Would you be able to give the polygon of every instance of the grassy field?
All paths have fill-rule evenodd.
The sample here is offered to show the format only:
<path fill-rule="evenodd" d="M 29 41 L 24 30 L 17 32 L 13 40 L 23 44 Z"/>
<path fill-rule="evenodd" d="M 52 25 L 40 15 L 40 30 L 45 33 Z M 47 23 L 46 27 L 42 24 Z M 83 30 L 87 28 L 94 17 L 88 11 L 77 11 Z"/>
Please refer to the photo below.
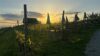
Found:
<path fill-rule="evenodd" d="M 48 31 L 47 27 L 48 26 L 44 25 L 30 26 L 28 32 L 29 34 L 28 35 L 30 43 L 28 44 L 32 44 L 31 47 L 33 52 L 35 56 L 85 56 L 85 54 L 84 53 L 87 42 L 89 41 L 94 32 L 100 28 L 99 25 L 94 25 L 94 24 L 89 27 L 85 29 L 83 29 L 80 25 L 79 27 L 77 31 L 78 32 L 71 31 L 73 32 L 65 33 L 64 32 L 64 37 L 68 40 L 64 40 L 63 42 L 62 37 L 62 36 L 61 32 L 57 31 L 59 32 Z M 21 56 L 20 53 L 18 44 L 16 39 L 19 38 L 20 38 L 22 42 L 24 37 L 23 31 L 24 33 L 23 28 L 23 26 L 15 26 L 17 27 L 10 28 L 6 28 L 0 29 L 0 39 L 1 37 L 0 42 L 0 56 Z"/>
<path fill-rule="evenodd" d="M 13 29 L 14 28 L 3 28 L 5 29 L 0 29 L 0 56 L 15 56 L 17 54 L 17 50 L 18 48 L 16 38 L 16 34 Z"/>

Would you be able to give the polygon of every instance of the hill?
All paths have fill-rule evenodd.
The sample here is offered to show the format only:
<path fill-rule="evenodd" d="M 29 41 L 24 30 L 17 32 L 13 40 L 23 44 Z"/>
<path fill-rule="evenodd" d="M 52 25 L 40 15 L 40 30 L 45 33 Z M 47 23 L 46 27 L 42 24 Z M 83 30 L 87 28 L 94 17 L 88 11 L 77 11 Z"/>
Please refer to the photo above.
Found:
<path fill-rule="evenodd" d="M 100 28 L 99 23 L 100 25 L 99 19 L 93 19 L 95 20 L 90 20 L 86 21 L 89 23 L 85 24 L 85 29 L 83 23 L 85 21 L 80 21 L 76 24 L 78 24 L 78 28 L 75 29 L 73 26 L 74 23 L 70 23 L 69 26 L 70 24 L 70 31 L 65 30 L 65 29 L 62 31 L 54 30 L 55 28 L 55 26 L 58 26 L 56 24 L 52 25 L 50 29 L 48 31 L 47 25 L 43 25 L 39 24 L 34 26 L 29 26 L 28 35 L 29 39 L 28 37 L 28 46 L 27 46 L 31 52 L 31 54 L 29 51 L 29 55 L 42 56 L 85 56 L 84 52 L 85 50 L 86 45 L 90 39 L 90 38 L 95 31 Z M 17 27 L 10 28 L 6 28 L 0 29 L 0 56 L 22 56 L 23 54 L 23 46 L 22 48 L 24 41 L 24 32 L 23 28 L 24 30 L 23 26 L 15 26 Z M 19 42 L 20 40 L 20 44 Z"/>
<path fill-rule="evenodd" d="M 40 37 L 41 33 L 39 34 L 40 33 L 34 33 L 34 36 L 32 36 L 32 41 L 34 42 L 35 46 L 34 48 L 36 48 L 35 53 L 35 55 L 41 56 L 45 55 L 46 56 L 75 56 L 73 55 L 79 56 L 83 56 L 84 54 L 85 46 L 88 41 L 89 41 L 90 37 L 93 33 L 94 32 L 91 32 L 95 30 L 89 30 L 85 32 L 80 32 L 79 34 L 75 33 L 77 34 L 72 34 L 72 38 L 74 35 L 74 38 L 72 40 L 74 41 L 72 43 L 68 43 L 61 40 L 54 41 L 50 38 L 51 39 L 47 39 L 50 37 L 46 36 L 46 33 L 43 34 L 42 32 L 42 37 L 41 35 Z M 13 56 L 18 55 L 19 51 L 18 44 L 16 40 L 16 34 L 13 28 L 4 28 L 6 29 L 1 29 L 0 32 L 0 39 L 1 37 L 0 42 L 0 55 L 3 56 Z"/>

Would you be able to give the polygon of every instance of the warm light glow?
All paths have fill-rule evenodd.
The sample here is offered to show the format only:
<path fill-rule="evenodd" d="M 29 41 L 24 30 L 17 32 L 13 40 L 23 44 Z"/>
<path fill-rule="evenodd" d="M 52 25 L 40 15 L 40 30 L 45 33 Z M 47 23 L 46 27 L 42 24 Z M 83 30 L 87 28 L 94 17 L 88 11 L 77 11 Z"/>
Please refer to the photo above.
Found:
<path fill-rule="evenodd" d="M 56 13 L 49 13 L 50 17 L 51 24 L 52 23 L 58 23 L 60 21 L 59 16 L 58 14 L 58 17 Z M 41 22 L 41 23 L 45 24 L 47 20 L 47 13 L 46 13 L 43 15 L 44 16 L 39 19 Z"/>
<path fill-rule="evenodd" d="M 62 14 L 54 12 L 51 13 L 50 11 L 49 16 L 50 14 L 50 19 L 51 23 L 56 23 L 61 22 L 61 20 Z M 41 23 L 45 24 L 47 20 L 47 13 L 46 13 L 42 16 L 44 17 L 42 17 L 38 20 L 42 22 Z M 69 22 L 72 22 L 74 18 L 75 14 L 65 14 L 65 19 L 67 15 Z M 81 21 L 83 17 L 83 13 L 82 13 L 78 15 L 80 19 Z"/>

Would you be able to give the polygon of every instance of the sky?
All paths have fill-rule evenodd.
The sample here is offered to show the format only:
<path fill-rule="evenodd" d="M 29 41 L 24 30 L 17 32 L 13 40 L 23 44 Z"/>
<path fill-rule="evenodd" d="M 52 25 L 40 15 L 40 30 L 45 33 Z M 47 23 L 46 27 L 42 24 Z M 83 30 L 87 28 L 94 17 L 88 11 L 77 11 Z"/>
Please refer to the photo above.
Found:
<path fill-rule="evenodd" d="M 28 15 L 30 17 L 34 17 L 39 18 L 39 20 L 45 23 L 46 19 L 47 12 L 48 14 L 49 12 L 51 19 L 51 21 L 54 22 L 59 21 L 61 17 L 61 15 L 60 15 L 64 9 L 66 12 L 72 11 L 81 12 L 82 12 L 79 17 L 83 16 L 81 14 L 84 12 L 90 13 L 93 12 L 100 12 L 100 6 L 99 8 L 100 2 L 99 4 L 100 0 L 0 0 L 0 20 L 1 20 L 0 22 L 7 21 L 7 24 L 5 22 L 4 25 L 7 25 L 9 22 L 9 26 L 10 24 L 12 27 L 13 23 L 12 25 L 11 22 L 16 22 L 16 20 L 19 20 L 21 22 L 23 18 L 23 4 L 27 4 L 28 12 L 29 10 Z M 66 15 L 70 18 L 73 18 L 72 15 Z M 0 23 L 0 26 L 4 24 L 2 23 Z M 68 20 L 73 20 L 71 19 L 70 19 Z"/>

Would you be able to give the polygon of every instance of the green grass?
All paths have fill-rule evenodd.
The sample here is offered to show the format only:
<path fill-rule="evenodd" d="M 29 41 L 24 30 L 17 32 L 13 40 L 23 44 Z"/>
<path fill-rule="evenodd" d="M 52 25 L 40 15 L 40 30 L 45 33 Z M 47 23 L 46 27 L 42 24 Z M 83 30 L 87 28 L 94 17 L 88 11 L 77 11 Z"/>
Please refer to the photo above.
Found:
<path fill-rule="evenodd" d="M 15 56 L 17 52 L 17 48 L 16 35 L 13 29 L 11 28 L 4 28 L 6 29 L 1 29 L 0 32 L 0 56 Z"/>
<path fill-rule="evenodd" d="M 61 32 L 48 32 L 46 27 L 47 27 L 46 25 L 42 25 L 41 27 L 41 25 L 35 26 L 35 28 L 31 26 L 30 28 L 28 37 L 30 37 L 30 39 L 32 42 L 32 50 L 34 50 L 35 54 L 35 56 L 85 56 L 84 52 L 85 50 L 86 44 L 88 43 L 94 32 L 100 28 L 98 25 L 90 25 L 93 27 L 89 27 L 85 29 L 84 30 L 82 26 L 81 28 L 81 23 L 79 23 L 79 26 L 77 32 L 71 31 L 73 32 L 66 33 L 65 31 L 64 36 L 67 40 L 64 41 L 60 38 L 58 37 L 61 37 Z M 8 28 L 0 29 L 0 56 L 17 56 L 15 55 L 22 56 L 17 54 L 19 54 L 19 52 L 18 45 L 16 40 L 16 36 L 20 34 L 24 35 L 23 34 L 24 30 L 23 31 L 23 26 L 17 26 L 13 28 Z M 20 33 L 16 33 L 17 30 Z M 70 24 L 71 26 L 72 28 L 72 24 Z M 55 26 L 54 24 L 52 27 Z M 23 37 L 22 35 L 20 38 Z M 38 28 L 39 27 L 41 28 Z"/>
<path fill-rule="evenodd" d="M 85 54 L 84 53 L 87 42 L 91 39 L 90 38 L 95 30 L 93 29 L 89 30 L 91 29 L 88 30 L 84 32 L 76 33 L 77 34 L 74 33 L 70 35 L 71 37 L 70 38 L 70 42 L 69 43 L 61 40 L 57 41 L 55 41 L 48 43 L 46 47 L 44 47 L 45 53 L 44 51 L 45 56 L 85 56 Z"/>

